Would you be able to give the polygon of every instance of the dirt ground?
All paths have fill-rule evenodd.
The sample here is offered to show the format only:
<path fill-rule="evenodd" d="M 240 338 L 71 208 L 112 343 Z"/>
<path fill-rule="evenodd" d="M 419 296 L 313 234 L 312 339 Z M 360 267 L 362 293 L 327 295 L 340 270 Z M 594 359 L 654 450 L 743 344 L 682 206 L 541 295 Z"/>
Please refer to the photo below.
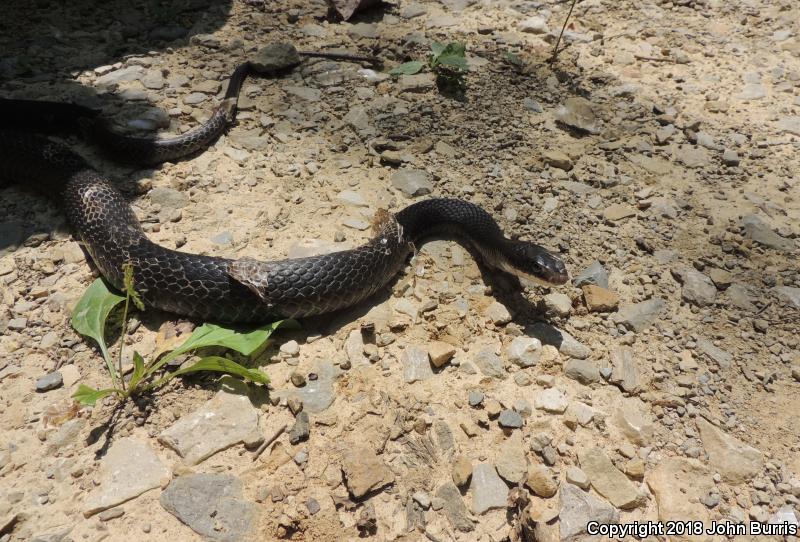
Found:
<path fill-rule="evenodd" d="M 797 525 L 800 502 L 800 9 L 792 0 L 579 1 L 556 63 L 547 63 L 570 2 L 511 0 L 398 0 L 340 22 L 321 1 L 155 1 L 70 4 L 12 1 L 0 22 L 0 97 L 63 100 L 101 108 L 121 129 L 180 134 L 209 118 L 234 67 L 270 42 L 290 42 L 302 50 L 338 50 L 380 56 L 385 67 L 312 58 L 280 77 L 249 78 L 242 91 L 237 124 L 200 156 L 148 170 L 111 163 L 76 137 L 65 140 L 125 191 L 151 239 L 170 248 L 205 254 L 273 259 L 354 247 L 370 238 L 369 223 L 377 209 L 396 211 L 425 197 L 456 197 L 478 203 L 494 215 L 508 236 L 537 242 L 563 256 L 574 282 L 560 288 L 529 287 L 479 264 L 472 253 L 449 239 L 426 243 L 391 287 L 357 308 L 301 322 L 302 330 L 281 332 L 256 362 L 272 379 L 268 391 L 209 376 L 181 380 L 115 414 L 111 403 L 69 412 L 70 396 L 80 383 L 103 388 L 110 380 L 98 351 L 70 327 L 71 308 L 97 275 L 56 204 L 24 188 L 33 181 L 19 178 L 0 192 L 0 541 L 201 540 L 598 540 L 586 532 L 587 522 L 688 521 Z M 391 77 L 387 71 L 408 60 L 423 59 L 436 41 L 465 43 L 469 67 L 463 99 L 440 92 L 432 73 Z M 165 331 L 192 327 L 176 316 L 148 310 L 138 315 L 125 342 L 147 358 L 161 346 Z M 649 540 L 723 540 L 721 535 L 650 534 Z M 793 536 L 748 533 L 736 540 L 794 540 Z M 288 428 L 255 460 L 255 449 L 284 426 Z M 62 383 L 39 392 L 45 375 Z"/>

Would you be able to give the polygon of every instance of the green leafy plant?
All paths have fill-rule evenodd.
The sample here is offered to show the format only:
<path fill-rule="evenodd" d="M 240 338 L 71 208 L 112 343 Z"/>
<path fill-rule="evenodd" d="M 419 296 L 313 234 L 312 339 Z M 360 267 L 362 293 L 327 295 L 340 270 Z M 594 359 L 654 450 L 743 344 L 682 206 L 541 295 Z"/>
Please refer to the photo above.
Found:
<path fill-rule="evenodd" d="M 133 371 L 126 384 L 121 363 L 124 338 L 126 334 L 129 306 L 131 302 L 141 311 L 145 307 L 134 287 L 132 266 L 126 264 L 124 272 L 125 295 L 121 296 L 109 290 L 102 278 L 95 280 L 80 299 L 73 313 L 71 323 L 78 333 L 91 338 L 97 342 L 111 377 L 112 387 L 100 390 L 81 384 L 72 397 L 84 405 L 94 405 L 98 399 L 114 395 L 121 401 L 156 389 L 177 376 L 206 371 L 225 373 L 239 376 L 248 381 L 266 385 L 270 380 L 261 370 L 248 368 L 228 358 L 216 355 L 203 356 L 192 365 L 162 375 L 160 372 L 164 366 L 181 355 L 211 347 L 219 347 L 237 352 L 248 357 L 259 351 L 266 343 L 273 332 L 281 326 L 294 321 L 290 320 L 279 321 L 246 332 L 208 323 L 196 328 L 186 341 L 175 348 L 146 362 L 138 352 L 133 352 Z M 118 361 L 116 368 L 106 342 L 106 331 L 108 319 L 114 308 L 123 303 Z"/>
<path fill-rule="evenodd" d="M 466 87 L 465 76 L 469 69 L 465 54 L 465 45 L 461 43 L 451 42 L 446 45 L 435 41 L 431 46 L 431 50 L 427 57 L 426 61 L 415 60 L 404 63 L 389 71 L 390 75 L 412 75 L 418 73 L 427 67 L 436 74 L 438 88 L 444 93 L 452 93 L 462 95 Z"/>

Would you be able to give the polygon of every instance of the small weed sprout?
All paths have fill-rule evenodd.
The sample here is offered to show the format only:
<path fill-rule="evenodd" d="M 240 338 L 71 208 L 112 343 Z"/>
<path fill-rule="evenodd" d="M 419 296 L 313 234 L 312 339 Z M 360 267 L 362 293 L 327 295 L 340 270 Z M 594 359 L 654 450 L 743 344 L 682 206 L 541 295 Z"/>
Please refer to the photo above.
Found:
<path fill-rule="evenodd" d="M 416 60 L 404 63 L 390 71 L 390 75 L 413 75 L 427 68 L 435 74 L 438 88 L 444 94 L 462 97 L 466 89 L 465 75 L 469 70 L 465 54 L 465 45 L 461 43 L 451 42 L 446 45 L 435 41 L 431 46 L 431 50 L 425 61 Z"/>

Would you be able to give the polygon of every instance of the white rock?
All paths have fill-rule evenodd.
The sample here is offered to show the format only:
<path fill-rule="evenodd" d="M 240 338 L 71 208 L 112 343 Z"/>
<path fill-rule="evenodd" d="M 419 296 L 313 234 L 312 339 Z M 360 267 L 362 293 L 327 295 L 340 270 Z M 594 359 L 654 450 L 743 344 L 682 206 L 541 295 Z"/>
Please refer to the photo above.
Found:
<path fill-rule="evenodd" d="M 535 408 L 548 412 L 561 414 L 564 413 L 568 406 L 568 400 L 563 392 L 555 388 L 549 388 L 537 393 L 534 399 L 534 404 Z"/>
<path fill-rule="evenodd" d="M 184 416 L 160 434 L 158 438 L 159 442 L 175 450 L 190 465 L 195 465 L 217 452 L 245 440 L 258 429 L 258 410 L 254 408 L 246 394 L 246 385 L 231 378 L 224 379 L 227 385 L 199 409 L 188 415 Z"/>
<path fill-rule="evenodd" d="M 83 513 L 85 518 L 134 498 L 151 489 L 164 486 L 169 482 L 171 475 L 170 471 L 160 460 L 156 454 L 148 444 L 131 437 L 126 437 L 114 442 L 101 462 L 98 478 L 100 485 L 91 491 L 84 502 Z"/>
<path fill-rule="evenodd" d="M 540 340 L 532 337 L 520 336 L 522 337 L 515 337 L 507 348 L 506 351 L 509 361 L 523 368 L 532 366 L 538 363 L 542 353 L 542 345 Z"/>
<path fill-rule="evenodd" d="M 549 31 L 546 20 L 542 17 L 538 16 L 532 16 L 518 23 L 518 27 L 521 32 L 536 34 L 547 34 Z"/>

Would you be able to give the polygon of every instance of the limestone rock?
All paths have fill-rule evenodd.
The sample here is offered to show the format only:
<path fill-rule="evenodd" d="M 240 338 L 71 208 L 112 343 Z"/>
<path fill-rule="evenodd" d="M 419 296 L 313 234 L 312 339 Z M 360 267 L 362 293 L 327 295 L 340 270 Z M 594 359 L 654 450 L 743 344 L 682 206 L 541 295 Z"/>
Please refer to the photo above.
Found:
<path fill-rule="evenodd" d="M 257 515 L 257 506 L 253 503 L 242 499 L 242 482 L 233 476 L 222 474 L 203 474 L 181 476 L 172 481 L 160 497 L 160 503 L 164 508 L 197 533 L 209 539 L 224 542 L 236 542 L 244 539 L 251 530 Z"/>
<path fill-rule="evenodd" d="M 493 508 L 503 508 L 507 507 L 508 488 L 496 472 L 495 467 L 487 463 L 481 463 L 474 467 L 470 487 L 470 491 L 472 494 L 472 509 L 473 513 L 480 515 Z"/>
<path fill-rule="evenodd" d="M 347 452 L 344 456 L 342 462 L 342 468 L 345 478 L 345 482 L 349 491 L 354 498 L 358 499 L 373 491 L 380 489 L 394 482 L 394 474 L 386 466 L 379 456 L 369 449 L 359 446 Z"/>
<path fill-rule="evenodd" d="M 457 487 L 452 482 L 445 482 L 436 490 L 436 496 L 444 501 L 444 513 L 453 528 L 463 532 L 469 532 L 475 529 L 465 504 Z"/>
<path fill-rule="evenodd" d="M 585 284 L 582 288 L 585 303 L 589 311 L 594 312 L 609 312 L 617 309 L 619 302 L 619 297 L 616 293 L 599 286 L 591 284 Z"/>
<path fill-rule="evenodd" d="M 560 506 L 559 516 L 561 540 L 573 540 L 576 536 L 586 532 L 587 525 L 591 520 L 600 523 L 610 524 L 619 522 L 619 512 L 613 507 L 607 503 L 569 483 L 562 485 L 559 492 Z"/>
<path fill-rule="evenodd" d="M 663 522 L 670 521 L 682 521 L 688 518 L 701 521 L 707 524 L 710 518 L 707 508 L 698 501 L 715 488 L 715 484 L 708 470 L 698 461 L 685 458 L 671 457 L 663 460 L 647 477 L 646 481 L 656 500 L 659 520 Z M 680 542 L 690 541 L 711 541 L 710 537 L 690 538 L 685 536 L 674 538 Z"/>
<path fill-rule="evenodd" d="M 764 458 L 762 453 L 758 450 L 723 432 L 704 419 L 698 417 L 697 424 L 704 447 L 709 455 L 709 464 L 711 468 L 719 472 L 725 481 L 732 484 L 743 484 L 761 472 L 764 465 Z"/>
<path fill-rule="evenodd" d="M 522 481 L 525 477 L 527 469 L 527 460 L 521 432 L 515 431 L 500 448 L 496 462 L 496 468 L 499 475 L 513 485 Z"/>
<path fill-rule="evenodd" d="M 254 408 L 245 392 L 245 385 L 233 379 L 225 379 L 229 387 L 221 390 L 198 410 L 181 418 L 158 436 L 159 442 L 175 450 L 190 465 L 198 464 L 217 452 L 243 441 L 258 430 L 258 411 Z"/>
<path fill-rule="evenodd" d="M 136 497 L 149 490 L 163 486 L 169 481 L 171 473 L 148 444 L 131 437 L 126 437 L 114 442 L 101 462 L 98 478 L 100 484 L 90 492 L 83 504 L 83 513 L 85 517 L 118 505 Z"/>
<path fill-rule="evenodd" d="M 582 450 L 578 454 L 581 469 L 586 473 L 589 478 L 593 488 L 606 498 L 615 506 L 622 509 L 629 509 L 637 507 L 642 502 L 642 498 L 635 487 L 622 472 L 617 469 L 602 449 L 597 447 L 586 450 Z"/>
<path fill-rule="evenodd" d="M 535 494 L 541 497 L 546 498 L 552 497 L 558 491 L 558 484 L 554 479 L 553 474 L 550 469 L 543 465 L 532 465 L 528 470 L 525 485 L 531 489 Z"/>

